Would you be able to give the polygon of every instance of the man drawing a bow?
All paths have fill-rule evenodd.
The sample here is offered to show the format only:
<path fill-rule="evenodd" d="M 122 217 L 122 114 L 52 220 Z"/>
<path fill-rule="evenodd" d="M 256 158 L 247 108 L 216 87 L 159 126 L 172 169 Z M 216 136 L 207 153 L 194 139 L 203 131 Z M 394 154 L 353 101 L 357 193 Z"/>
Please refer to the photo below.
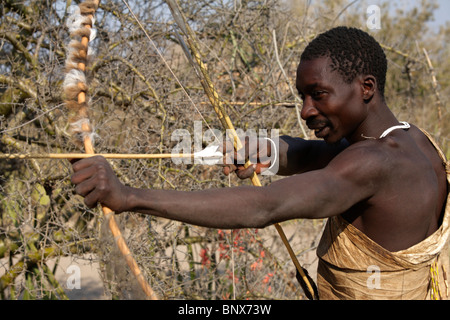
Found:
<path fill-rule="evenodd" d="M 355 28 L 337 27 L 320 35 L 305 48 L 298 68 L 296 85 L 303 102 L 301 114 L 307 125 L 320 140 L 311 141 L 286 136 L 280 137 L 280 150 L 271 150 L 272 145 L 266 140 L 260 140 L 260 149 L 268 147 L 269 152 L 278 152 L 279 174 L 287 177 L 264 187 L 243 186 L 232 188 L 203 190 L 194 192 L 139 189 L 125 186 L 119 181 L 106 161 L 99 156 L 78 161 L 73 164 L 74 173 L 72 179 L 78 194 L 84 197 L 86 205 L 92 207 L 101 202 L 116 212 L 134 211 L 212 228 L 263 228 L 274 223 L 301 218 L 329 218 L 317 252 L 319 261 L 317 281 L 320 299 L 410 299 L 449 298 L 444 276 L 448 269 L 448 241 L 450 206 L 448 200 L 449 166 L 443 154 L 428 135 L 413 125 L 398 121 L 387 105 L 384 95 L 387 61 L 382 48 L 369 34 Z M 230 165 L 225 172 L 235 171 L 241 179 L 249 177 L 256 168 Z M 374 272 L 378 278 L 376 282 L 371 282 Z"/>

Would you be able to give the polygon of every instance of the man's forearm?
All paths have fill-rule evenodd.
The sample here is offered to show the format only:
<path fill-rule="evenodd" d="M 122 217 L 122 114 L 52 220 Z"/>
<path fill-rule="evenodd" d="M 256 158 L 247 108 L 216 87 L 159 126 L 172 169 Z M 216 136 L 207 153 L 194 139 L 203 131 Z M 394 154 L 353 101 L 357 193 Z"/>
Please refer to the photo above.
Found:
<path fill-rule="evenodd" d="M 127 209 L 124 211 L 132 211 L 184 222 L 205 227 L 229 229 L 242 228 L 262 228 L 272 223 L 269 220 L 270 210 L 267 210 L 270 206 L 264 193 L 264 188 L 244 186 L 235 188 L 215 189 L 190 192 L 167 190 L 156 190 L 129 188 L 129 193 L 127 197 Z"/>

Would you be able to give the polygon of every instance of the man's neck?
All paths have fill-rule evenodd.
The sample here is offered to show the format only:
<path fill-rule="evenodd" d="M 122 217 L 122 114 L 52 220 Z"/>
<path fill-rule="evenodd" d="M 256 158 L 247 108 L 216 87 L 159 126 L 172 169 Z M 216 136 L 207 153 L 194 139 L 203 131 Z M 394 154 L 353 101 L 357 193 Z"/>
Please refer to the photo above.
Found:
<path fill-rule="evenodd" d="M 369 106 L 370 110 L 366 118 L 353 133 L 350 137 L 347 137 L 347 139 L 351 144 L 368 139 L 375 139 L 379 138 L 382 133 L 388 128 L 399 124 L 399 121 L 388 107 L 384 101 L 378 101 L 380 103 Z"/>

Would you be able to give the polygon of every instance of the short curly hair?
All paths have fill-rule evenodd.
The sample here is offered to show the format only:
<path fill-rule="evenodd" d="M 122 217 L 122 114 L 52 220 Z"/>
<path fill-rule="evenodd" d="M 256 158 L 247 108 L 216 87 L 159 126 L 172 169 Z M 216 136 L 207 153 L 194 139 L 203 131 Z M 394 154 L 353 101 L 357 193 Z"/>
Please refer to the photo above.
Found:
<path fill-rule="evenodd" d="M 350 83 L 359 75 L 373 75 L 376 79 L 379 92 L 384 98 L 384 91 L 386 79 L 387 65 L 386 55 L 378 42 L 369 34 L 359 29 L 349 27 L 339 26 L 322 33 L 308 44 L 301 56 L 301 60 L 312 60 L 321 57 L 328 57 L 332 60 L 331 65 L 334 70 L 338 70 L 346 82 Z"/>

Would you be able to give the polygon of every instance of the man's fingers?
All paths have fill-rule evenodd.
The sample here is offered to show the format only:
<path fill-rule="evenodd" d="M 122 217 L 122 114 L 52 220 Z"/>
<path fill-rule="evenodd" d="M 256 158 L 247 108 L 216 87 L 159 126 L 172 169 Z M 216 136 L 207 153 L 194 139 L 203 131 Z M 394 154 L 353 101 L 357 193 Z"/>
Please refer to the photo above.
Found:
<path fill-rule="evenodd" d="M 260 173 L 264 171 L 264 169 L 265 169 L 269 168 L 271 164 L 270 162 L 265 162 L 267 163 L 259 163 L 256 165 L 255 172 L 258 174 L 262 174 Z"/>
<path fill-rule="evenodd" d="M 82 159 L 71 159 L 71 163 L 73 160 L 72 167 L 75 173 L 76 172 L 82 170 L 85 168 L 92 166 L 94 164 L 100 160 L 98 159 L 104 159 L 105 162 L 106 160 L 101 156 L 94 156 L 90 157 Z"/>
<path fill-rule="evenodd" d="M 76 194 L 77 194 L 84 197 L 90 193 L 94 190 L 96 186 L 94 177 L 91 177 L 91 178 L 84 180 L 81 182 L 77 184 L 76 183 L 75 190 Z"/>
<path fill-rule="evenodd" d="M 241 179 L 246 179 L 251 177 L 255 171 L 256 167 L 256 165 L 250 165 L 249 167 L 245 168 L 243 166 L 239 168 L 236 171 L 236 175 Z"/>
<path fill-rule="evenodd" d="M 253 174 L 254 173 L 259 174 L 264 171 L 264 169 L 268 168 L 270 165 L 270 163 L 266 164 L 257 163 L 259 164 L 253 164 L 246 168 L 242 165 L 241 166 L 229 165 L 224 166 L 223 171 L 223 172 L 227 177 L 230 173 L 235 172 L 237 176 L 241 179 L 245 179 L 250 178 Z"/>
<path fill-rule="evenodd" d="M 239 164 L 244 163 L 245 161 L 249 156 L 249 150 L 248 136 L 245 141 L 244 147 L 237 151 L 235 150 L 234 145 L 231 141 L 227 140 L 222 145 L 222 154 L 224 154 L 225 165 L 226 164 L 232 164 L 230 163 Z M 257 151 L 255 150 L 251 149 L 255 152 Z"/>
<path fill-rule="evenodd" d="M 89 167 L 82 166 L 78 166 L 76 170 L 74 167 L 74 173 L 71 178 L 71 182 L 74 184 L 79 184 L 88 179 L 94 176 L 97 172 L 97 168 L 94 166 L 87 166 Z M 74 164 L 77 165 L 78 163 Z"/>
<path fill-rule="evenodd" d="M 224 155 L 223 164 L 224 162 L 223 174 L 228 175 L 234 171 L 240 179 L 246 179 L 251 177 L 254 173 L 259 174 L 267 168 L 271 166 L 271 159 L 267 155 L 270 150 L 270 143 L 267 143 L 266 139 L 262 140 L 253 139 L 247 136 L 244 141 L 244 147 L 240 150 L 236 152 L 231 141 L 225 141 L 222 146 Z M 243 164 L 247 161 L 247 157 L 253 164 L 246 169 Z M 266 142 L 261 144 L 261 141 Z"/>
<path fill-rule="evenodd" d="M 222 172 L 223 170 L 223 173 L 227 176 L 232 172 L 231 168 L 228 166 L 224 166 Z"/>
<path fill-rule="evenodd" d="M 233 164 L 227 164 L 225 165 L 224 165 L 223 169 L 223 173 L 228 176 L 229 174 L 238 170 L 239 170 L 240 166 L 237 166 Z"/>
<path fill-rule="evenodd" d="M 96 190 L 94 190 L 88 194 L 84 197 L 84 202 L 87 207 L 92 208 L 96 206 L 98 202 L 98 198 Z"/>
<path fill-rule="evenodd" d="M 69 161 L 72 165 L 76 163 L 78 161 L 82 159 L 68 159 Z"/>

